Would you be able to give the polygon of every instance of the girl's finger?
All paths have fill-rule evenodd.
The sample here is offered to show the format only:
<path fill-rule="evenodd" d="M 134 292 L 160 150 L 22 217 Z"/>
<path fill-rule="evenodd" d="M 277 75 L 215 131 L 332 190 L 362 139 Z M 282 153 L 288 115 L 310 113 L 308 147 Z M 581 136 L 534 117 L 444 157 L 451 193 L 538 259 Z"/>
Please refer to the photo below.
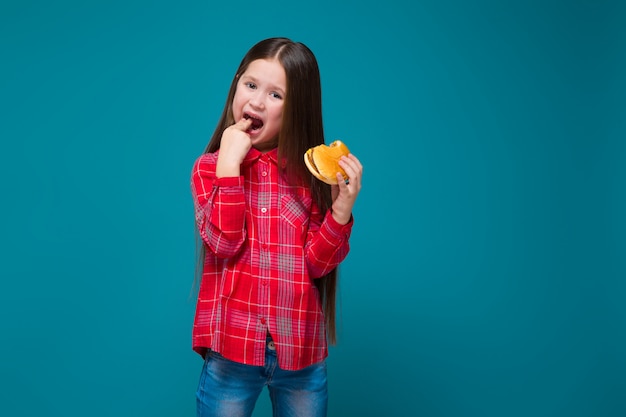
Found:
<path fill-rule="evenodd" d="M 251 119 L 247 119 L 243 118 L 240 120 L 235 124 L 232 127 L 238 130 L 244 131 L 244 132 L 251 126 L 252 122 L 252 120 Z"/>
<path fill-rule="evenodd" d="M 349 160 L 353 162 L 355 166 L 358 170 L 362 171 L 362 165 L 358 159 L 357 157 L 352 154 L 349 154 L 348 157 Z"/>
<path fill-rule="evenodd" d="M 347 157 L 342 157 L 339 163 L 346 173 L 349 178 L 354 178 L 358 176 L 362 169 L 359 162 Z"/>
<path fill-rule="evenodd" d="M 350 178 L 344 179 L 343 175 L 339 172 L 336 173 L 337 185 L 338 185 L 340 189 L 346 187 L 349 183 L 349 179 Z"/>

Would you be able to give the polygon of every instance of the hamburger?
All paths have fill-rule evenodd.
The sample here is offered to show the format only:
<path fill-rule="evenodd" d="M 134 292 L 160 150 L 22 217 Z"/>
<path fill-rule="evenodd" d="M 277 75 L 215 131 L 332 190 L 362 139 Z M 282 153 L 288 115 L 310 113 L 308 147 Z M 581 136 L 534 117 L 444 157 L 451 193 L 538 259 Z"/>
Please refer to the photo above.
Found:
<path fill-rule="evenodd" d="M 341 157 L 349 155 L 349 150 L 345 144 L 338 139 L 327 146 L 324 144 L 310 148 L 304 155 L 304 160 L 307 167 L 314 176 L 325 183 L 333 185 L 337 185 L 337 179 L 336 175 L 339 171 L 345 180 L 348 179 L 346 172 L 340 167 L 338 163 Z"/>

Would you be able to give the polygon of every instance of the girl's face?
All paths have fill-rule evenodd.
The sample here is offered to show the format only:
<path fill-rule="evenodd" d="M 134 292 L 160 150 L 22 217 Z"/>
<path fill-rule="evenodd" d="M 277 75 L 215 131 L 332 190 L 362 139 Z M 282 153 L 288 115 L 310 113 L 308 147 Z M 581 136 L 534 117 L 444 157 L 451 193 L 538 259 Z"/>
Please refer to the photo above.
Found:
<path fill-rule="evenodd" d="M 282 125 L 283 106 L 287 89 L 286 76 L 284 69 L 277 59 L 258 59 L 250 63 L 246 71 L 239 76 L 232 106 L 233 115 L 236 122 L 243 118 L 252 119 L 252 125 L 247 131 L 252 141 L 252 146 L 263 152 L 271 150 L 277 146 L 277 137 Z"/>

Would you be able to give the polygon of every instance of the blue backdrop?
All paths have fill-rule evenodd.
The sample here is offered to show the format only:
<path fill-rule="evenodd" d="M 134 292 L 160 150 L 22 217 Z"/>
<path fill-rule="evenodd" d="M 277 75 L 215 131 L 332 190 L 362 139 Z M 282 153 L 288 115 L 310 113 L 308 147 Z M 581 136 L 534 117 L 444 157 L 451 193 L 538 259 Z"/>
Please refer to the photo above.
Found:
<path fill-rule="evenodd" d="M 7 416 L 195 416 L 195 390 L 202 361 L 190 348 L 193 313 L 194 228 L 189 176 L 192 163 L 203 150 L 219 116 L 233 72 L 249 46 L 266 37 L 283 35 L 305 43 L 317 54 L 322 73 L 326 139 L 343 139 L 365 165 L 364 187 L 356 207 L 352 251 L 341 269 L 341 341 L 329 358 L 330 416 L 626 416 L 626 134 L 626 7 L 619 1 L 397 1 L 242 2 L 117 0 L 44 2 L 25 0 L 0 4 L 0 173 L 2 192 L 0 323 L 0 414 Z M 254 417 L 272 415 L 265 393 Z"/>

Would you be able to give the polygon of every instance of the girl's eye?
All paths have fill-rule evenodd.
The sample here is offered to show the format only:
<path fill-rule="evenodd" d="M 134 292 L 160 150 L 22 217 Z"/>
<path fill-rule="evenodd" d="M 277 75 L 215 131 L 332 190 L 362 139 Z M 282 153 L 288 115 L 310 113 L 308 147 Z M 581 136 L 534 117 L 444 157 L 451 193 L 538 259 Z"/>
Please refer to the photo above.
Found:
<path fill-rule="evenodd" d="M 255 84 L 251 82 L 247 82 L 246 85 L 248 88 L 252 89 L 256 89 L 256 85 Z"/>
<path fill-rule="evenodd" d="M 275 92 L 273 92 L 269 94 L 274 98 L 278 99 L 282 99 L 282 96 L 279 94 Z"/>

